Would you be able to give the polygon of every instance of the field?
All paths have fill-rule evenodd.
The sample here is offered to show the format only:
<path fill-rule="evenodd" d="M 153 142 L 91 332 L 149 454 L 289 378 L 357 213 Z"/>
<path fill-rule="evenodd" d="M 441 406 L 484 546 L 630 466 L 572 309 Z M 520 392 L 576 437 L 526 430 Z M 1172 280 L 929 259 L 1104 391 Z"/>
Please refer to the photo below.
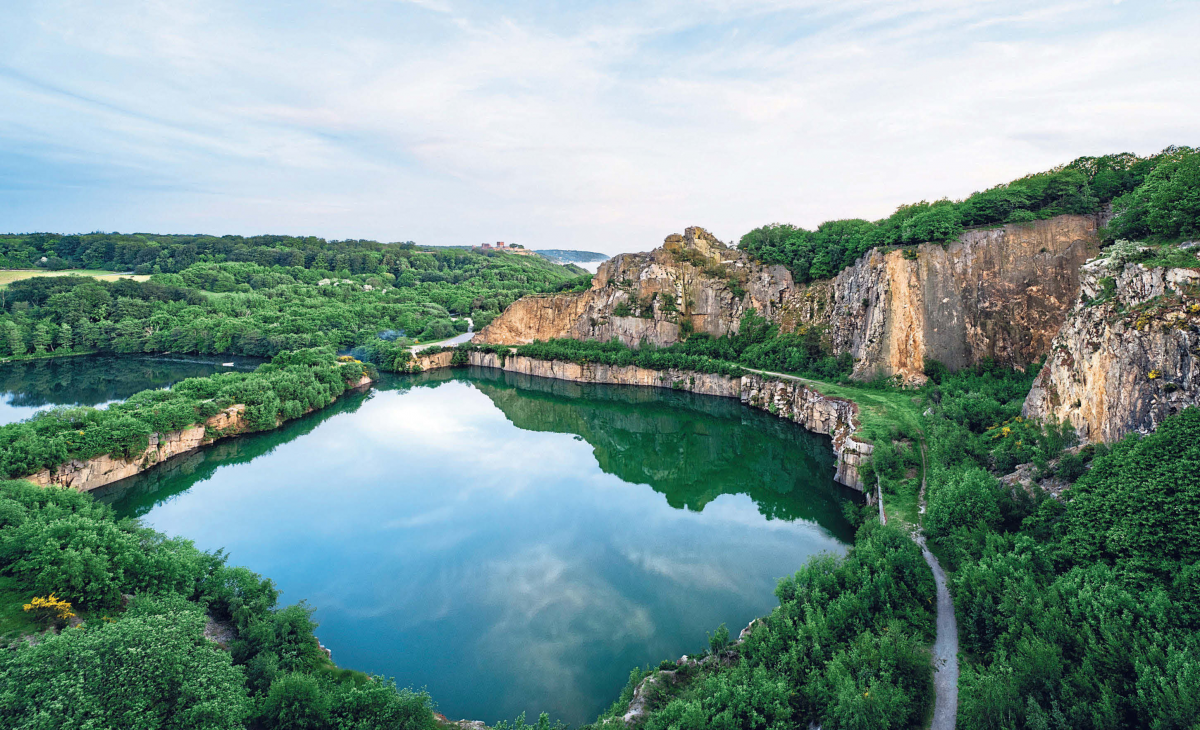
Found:
<path fill-rule="evenodd" d="M 58 271 L 52 271 L 41 269 L 20 269 L 16 270 L 0 270 L 0 289 L 13 282 L 33 277 L 54 276 L 88 276 L 108 281 L 112 281 L 121 278 L 131 278 L 138 281 L 144 281 L 148 279 L 149 275 L 137 275 L 108 271 L 77 269 L 73 269 Z"/>

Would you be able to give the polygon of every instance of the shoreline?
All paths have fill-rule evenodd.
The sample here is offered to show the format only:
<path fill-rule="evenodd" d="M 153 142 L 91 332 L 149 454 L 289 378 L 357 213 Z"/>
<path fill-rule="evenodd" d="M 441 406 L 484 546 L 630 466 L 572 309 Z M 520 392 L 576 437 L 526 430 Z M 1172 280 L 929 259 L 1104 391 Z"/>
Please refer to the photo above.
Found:
<path fill-rule="evenodd" d="M 793 421 L 811 432 L 830 436 L 836 461 L 835 482 L 861 492 L 866 491 L 858 469 L 870 456 L 874 448 L 872 444 L 855 439 L 853 435 L 859 429 L 857 405 L 847 399 L 824 395 L 800 380 L 754 372 L 735 377 L 685 370 L 654 370 L 633 366 L 612 366 L 597 364 L 582 364 L 557 360 L 543 360 L 517 355 L 502 356 L 491 352 L 467 351 L 467 362 L 456 365 L 453 361 L 456 350 L 415 358 L 422 371 L 463 366 L 485 367 L 534 376 L 578 382 L 666 388 L 719 397 L 737 398 L 747 405 Z"/>

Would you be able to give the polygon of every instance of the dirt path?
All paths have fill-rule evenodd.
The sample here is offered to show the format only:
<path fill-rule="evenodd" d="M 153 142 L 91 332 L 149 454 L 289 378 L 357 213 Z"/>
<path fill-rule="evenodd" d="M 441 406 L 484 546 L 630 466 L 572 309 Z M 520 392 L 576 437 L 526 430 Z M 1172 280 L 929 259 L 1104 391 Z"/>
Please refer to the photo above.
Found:
<path fill-rule="evenodd" d="M 421 350 L 428 347 L 439 346 L 447 347 L 467 342 L 474 336 L 474 329 L 473 320 L 467 316 L 468 328 L 466 332 L 449 339 L 440 341 L 424 343 L 411 346 L 409 350 L 415 355 Z"/>
<path fill-rule="evenodd" d="M 931 730 L 954 730 L 956 722 L 959 672 L 958 661 L 958 632 L 954 606 L 947 586 L 945 573 L 937 559 L 928 549 L 918 526 L 912 538 L 921 549 L 924 558 L 933 573 L 936 587 L 936 638 L 933 646 L 935 698 L 935 704 Z M 927 462 L 925 444 L 923 438 L 920 442 L 922 462 L 922 477 L 919 499 L 919 515 L 923 516 L 926 511 Z M 749 368 L 745 368 L 747 371 L 816 385 L 816 381 L 786 374 Z M 881 486 L 877 481 L 880 522 L 886 525 Z"/>
<path fill-rule="evenodd" d="M 933 647 L 935 698 L 935 704 L 931 730 L 954 730 L 957 710 L 959 669 L 957 660 L 958 648 L 957 623 L 953 603 L 947 586 L 945 573 L 937 559 L 928 549 L 922 534 L 919 532 L 912 534 L 933 574 L 936 586 L 936 639 Z M 919 497 L 920 513 L 925 514 L 926 496 L 926 462 L 925 443 L 921 440 L 922 480 Z"/>

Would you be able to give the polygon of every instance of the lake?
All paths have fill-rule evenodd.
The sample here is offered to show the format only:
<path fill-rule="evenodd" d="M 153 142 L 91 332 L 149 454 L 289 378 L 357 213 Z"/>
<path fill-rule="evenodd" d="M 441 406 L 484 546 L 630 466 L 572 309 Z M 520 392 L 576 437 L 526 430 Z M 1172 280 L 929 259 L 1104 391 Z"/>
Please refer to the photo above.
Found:
<path fill-rule="evenodd" d="M 269 432 L 227 440 L 95 493 L 123 515 L 137 516 L 161 532 L 188 537 L 205 550 L 226 549 L 233 564 L 245 565 L 278 582 L 285 602 L 307 601 L 320 625 L 316 632 L 339 665 L 394 678 L 400 685 L 428 689 L 441 711 L 451 717 L 495 721 L 543 711 L 573 725 L 592 720 L 616 698 L 632 667 L 703 650 L 708 632 L 725 622 L 734 637 L 750 620 L 773 609 L 775 582 L 819 552 L 843 553 L 853 534 L 841 506 L 857 494 L 835 484 L 829 440 L 736 401 L 649 388 L 583 385 L 481 369 L 386 377 L 367 393 L 347 393 L 332 406 Z"/>
<path fill-rule="evenodd" d="M 152 355 L 88 355 L 29 360 L 0 364 L 0 425 L 27 419 L 37 411 L 56 406 L 87 406 L 102 407 L 149 388 L 162 388 L 189 377 L 203 377 L 222 370 L 253 370 L 262 360 L 232 356 Z M 234 362 L 234 367 L 224 367 L 225 362 Z"/>

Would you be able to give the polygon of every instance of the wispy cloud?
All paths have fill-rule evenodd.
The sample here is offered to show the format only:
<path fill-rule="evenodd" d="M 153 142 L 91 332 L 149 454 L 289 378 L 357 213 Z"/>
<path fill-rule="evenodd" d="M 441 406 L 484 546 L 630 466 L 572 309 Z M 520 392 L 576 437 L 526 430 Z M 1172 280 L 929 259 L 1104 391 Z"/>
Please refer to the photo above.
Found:
<path fill-rule="evenodd" d="M 830 217 L 883 215 L 902 202 L 970 191 L 1084 154 L 1155 150 L 1170 143 L 1192 144 L 1200 95 L 1191 79 L 1200 77 L 1200 12 L 1193 3 L 1163 1 L 1117 5 L 1108 0 L 1025 1 L 904 0 L 900 2 L 731 0 L 559 4 L 414 1 L 233 3 L 229 0 L 112 0 L 101 5 L 73 0 L 14 0 L 0 31 L 0 229 L 279 232 L 445 244 L 504 239 L 549 247 L 575 246 L 611 252 L 651 248 L 666 234 L 699 223 L 727 240 L 772 219 L 811 225 Z"/>

